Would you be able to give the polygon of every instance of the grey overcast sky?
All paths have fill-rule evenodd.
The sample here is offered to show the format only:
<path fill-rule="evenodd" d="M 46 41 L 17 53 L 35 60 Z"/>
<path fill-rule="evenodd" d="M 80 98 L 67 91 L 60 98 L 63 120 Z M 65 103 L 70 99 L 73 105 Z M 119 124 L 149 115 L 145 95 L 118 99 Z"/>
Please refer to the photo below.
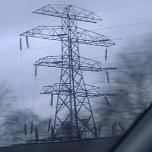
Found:
<path fill-rule="evenodd" d="M 117 44 L 110 48 L 110 56 L 112 56 L 121 53 L 121 47 L 126 46 L 130 43 L 138 42 L 142 36 L 138 36 L 139 35 L 151 34 L 152 16 L 152 1 L 148 0 L 130 0 L 126 1 L 118 0 L 75 0 L 7 0 L 0 0 L 0 11 L 1 9 L 0 18 L 0 28 L 1 32 L 0 37 L 0 75 L 1 81 L 6 81 L 8 85 L 11 84 L 14 91 L 14 93 L 17 97 L 17 101 L 14 106 L 18 108 L 23 108 L 22 94 L 22 90 L 21 61 L 21 54 L 19 48 L 19 35 L 24 32 L 37 26 L 42 25 L 55 25 L 60 26 L 60 19 L 52 17 L 34 14 L 32 12 L 48 4 L 64 4 L 77 6 L 94 12 L 103 20 L 100 24 L 103 26 L 81 23 L 78 22 L 78 26 L 103 34 L 111 39 Z M 34 70 L 33 63 L 40 58 L 49 55 L 60 55 L 61 51 L 60 47 L 60 43 L 56 45 L 59 42 L 53 41 L 29 39 L 30 49 L 26 49 L 26 45 L 24 37 L 22 38 L 23 48 L 24 52 L 22 52 L 22 65 L 23 75 L 25 108 L 32 108 L 34 99 L 35 111 L 38 112 L 43 111 L 42 115 L 49 115 L 49 106 L 50 98 L 49 96 L 41 95 L 39 93 L 44 85 L 52 84 L 59 81 L 60 71 L 54 68 L 49 68 L 42 67 L 38 68 L 38 78 L 42 78 L 54 72 L 55 73 L 44 79 L 36 80 L 35 98 L 34 95 Z M 104 58 L 104 48 L 100 47 L 80 46 L 80 54 L 85 57 L 92 58 L 103 56 Z M 100 86 L 97 80 L 99 78 L 99 74 L 93 73 L 87 73 L 85 78 L 87 83 Z M 97 58 L 98 61 L 102 61 L 102 58 Z M 53 45 L 55 46 L 48 48 L 44 48 Z M 119 65 L 114 64 L 112 65 L 119 67 Z M 116 26 L 127 25 L 120 27 Z M 116 61 L 113 58 L 113 63 Z M 135 24 L 137 23 L 143 23 L 141 24 Z M 132 37 L 137 35 L 138 37 Z"/>

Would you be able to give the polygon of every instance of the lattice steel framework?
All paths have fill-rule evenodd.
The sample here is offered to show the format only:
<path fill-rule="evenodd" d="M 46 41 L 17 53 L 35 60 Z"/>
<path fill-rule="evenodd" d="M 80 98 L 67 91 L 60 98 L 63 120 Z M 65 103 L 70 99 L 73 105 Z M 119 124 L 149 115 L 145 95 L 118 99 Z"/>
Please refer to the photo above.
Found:
<path fill-rule="evenodd" d="M 24 33 L 20 35 L 22 36 L 40 38 L 44 39 L 61 41 L 62 47 L 61 56 L 49 56 L 42 58 L 35 62 L 35 66 L 43 66 L 61 68 L 60 82 L 53 85 L 44 86 L 42 90 L 41 94 L 57 95 L 57 100 L 55 116 L 54 127 L 54 133 L 52 138 L 67 138 L 73 140 L 77 140 L 81 138 L 97 137 L 97 132 L 94 119 L 93 114 L 90 103 L 89 98 L 104 96 L 108 103 L 107 96 L 111 96 L 114 94 L 103 94 L 100 89 L 101 88 L 85 84 L 82 72 L 82 70 L 87 71 L 92 71 L 97 72 L 104 71 L 110 69 L 116 69 L 114 68 L 106 68 L 99 62 L 85 58 L 79 56 L 79 44 L 93 45 L 100 46 L 109 47 L 115 44 L 108 38 L 103 35 L 80 28 L 77 27 L 77 21 L 81 21 L 93 23 L 96 23 L 102 20 L 97 15 L 92 12 L 70 5 L 47 5 L 35 11 L 34 13 L 45 15 L 53 16 L 61 18 L 61 26 L 56 27 L 50 26 L 39 26 Z"/>

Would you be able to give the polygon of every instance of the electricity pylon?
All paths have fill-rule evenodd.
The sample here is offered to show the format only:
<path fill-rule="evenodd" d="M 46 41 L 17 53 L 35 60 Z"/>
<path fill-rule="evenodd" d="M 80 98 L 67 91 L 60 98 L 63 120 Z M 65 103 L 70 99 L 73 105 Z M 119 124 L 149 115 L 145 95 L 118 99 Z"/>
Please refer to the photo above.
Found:
<path fill-rule="evenodd" d="M 77 21 L 81 21 L 93 23 L 96 23 L 102 20 L 97 15 L 92 12 L 70 5 L 47 5 L 33 12 L 39 14 L 57 17 L 61 18 L 61 26 L 39 26 L 24 33 L 19 36 L 31 37 L 44 39 L 61 41 L 62 47 L 61 56 L 49 56 L 42 58 L 35 62 L 35 67 L 40 66 L 52 67 L 61 68 L 60 82 L 52 85 L 44 86 L 41 93 L 51 95 L 53 98 L 53 95 L 57 95 L 57 100 L 55 116 L 52 138 L 56 139 L 58 138 L 76 140 L 83 139 L 81 138 L 97 137 L 97 132 L 92 110 L 89 99 L 95 97 L 104 96 L 107 102 L 108 102 L 107 96 L 111 96 L 114 94 L 106 94 L 102 93 L 100 88 L 95 86 L 85 84 L 83 76 L 82 71 L 90 71 L 97 72 L 104 71 L 110 69 L 116 69 L 114 68 L 106 68 L 99 62 L 85 58 L 79 56 L 79 44 L 93 45 L 98 46 L 109 47 L 115 44 L 111 40 L 103 35 L 80 28 L 77 27 Z"/>

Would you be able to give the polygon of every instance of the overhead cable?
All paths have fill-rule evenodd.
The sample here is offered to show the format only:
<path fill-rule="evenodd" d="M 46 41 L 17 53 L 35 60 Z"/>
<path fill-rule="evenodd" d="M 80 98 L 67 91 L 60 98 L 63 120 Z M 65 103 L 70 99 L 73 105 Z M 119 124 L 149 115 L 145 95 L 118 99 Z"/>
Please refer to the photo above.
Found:
<path fill-rule="evenodd" d="M 95 12 L 105 11 L 113 9 L 117 9 L 120 8 L 133 6 L 138 5 L 149 3 L 151 3 L 152 1 L 145 1 L 147 2 L 143 2 L 131 4 L 119 6 L 109 8 L 96 11 Z"/>

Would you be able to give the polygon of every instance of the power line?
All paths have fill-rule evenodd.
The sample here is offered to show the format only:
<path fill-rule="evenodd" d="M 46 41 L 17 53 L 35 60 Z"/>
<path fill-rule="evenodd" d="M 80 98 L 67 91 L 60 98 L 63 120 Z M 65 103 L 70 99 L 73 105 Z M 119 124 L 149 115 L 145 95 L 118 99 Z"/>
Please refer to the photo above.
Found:
<path fill-rule="evenodd" d="M 121 37 L 123 38 L 119 37 L 121 38 L 111 39 L 112 40 L 120 40 L 128 38 L 132 38 L 140 36 L 146 36 L 147 34 L 134 36 L 125 32 L 123 32 L 118 30 L 112 29 L 114 28 L 118 28 L 127 26 L 131 26 L 140 24 L 144 24 L 152 22 L 152 21 L 148 21 L 146 22 L 142 22 L 129 24 L 121 25 L 110 27 L 103 26 L 106 28 L 98 29 L 92 30 L 95 31 L 107 29 L 110 29 L 120 33 L 122 33 L 130 36 L 128 37 Z M 100 24 L 99 26 L 101 26 Z M 149 35 L 150 34 L 148 34 L 148 35 Z"/>
<path fill-rule="evenodd" d="M 20 51 L 21 65 L 21 79 L 22 83 L 21 81 L 22 85 L 22 90 L 21 88 L 22 92 L 22 97 L 23 109 L 24 115 L 24 119 L 23 122 L 24 120 L 24 124 L 26 127 L 26 122 L 25 109 L 25 97 L 24 84 L 24 79 L 23 66 L 23 59 L 22 54 L 23 52 L 21 51 Z M 26 139 L 26 134 L 25 136 L 25 141 Z M 23 50 L 25 51 L 27 49 Z"/>
<path fill-rule="evenodd" d="M 52 75 L 58 71 L 59 71 L 59 69 L 46 76 L 41 78 L 37 78 L 35 79 L 39 80 L 43 79 Z"/>
<path fill-rule="evenodd" d="M 110 40 L 120 40 L 125 39 L 134 38 L 144 36 L 150 35 L 148 36 L 152 35 L 152 34 L 144 34 L 142 35 L 138 35 L 125 37 L 121 37 L 112 39 Z"/>
<path fill-rule="evenodd" d="M 23 66 L 23 61 L 22 52 L 20 52 L 21 66 L 21 79 L 22 83 L 21 81 L 22 85 L 22 90 L 21 88 L 22 92 L 22 99 L 23 105 L 24 117 L 24 121 L 26 124 L 25 111 L 25 97 L 24 84 L 24 79 Z"/>
<path fill-rule="evenodd" d="M 139 54 L 140 52 L 140 55 L 145 55 L 145 52 L 150 52 L 150 50 L 147 50 L 143 51 L 137 51 L 132 53 L 128 53 L 117 55 L 113 55 L 109 57 L 112 58 L 116 56 L 124 56 L 128 55 L 137 54 L 138 53 Z M 101 56 L 99 57 L 95 57 L 90 59 L 104 58 L 106 57 Z M 126 58 L 126 57 L 125 56 L 125 58 Z"/>
<path fill-rule="evenodd" d="M 100 29 L 96 29 L 92 31 L 95 31 L 108 29 L 118 28 L 123 27 L 136 25 L 143 24 L 151 23 L 152 21 L 148 21 L 144 22 L 141 22 L 128 24 L 115 26 L 111 27 L 107 27 Z"/>
<path fill-rule="evenodd" d="M 100 29 L 96 29 L 92 31 L 94 31 L 108 29 L 118 28 L 123 27 L 136 25 L 149 23 L 152 22 L 152 21 L 148 21 L 146 22 L 142 22 L 129 24 L 121 25 L 111 27 L 107 27 Z M 113 39 L 111 40 L 120 40 L 128 38 L 134 38 L 140 36 L 146 36 L 144 35 L 139 35 L 135 36 L 128 34 L 128 33 L 116 30 L 113 31 L 115 31 L 129 35 L 131 35 L 129 37 L 125 37 Z M 107 9 L 106 10 L 119 8 L 122 7 L 128 7 L 129 6 L 142 4 L 152 2 L 152 1 L 147 1 L 145 2 L 139 3 L 127 5 L 122 6 L 118 7 L 115 7 Z M 98 25 L 101 26 L 103 25 Z"/>
<path fill-rule="evenodd" d="M 125 5 L 113 7 L 106 9 L 96 11 L 94 12 L 105 11 L 113 9 L 116 9 L 124 7 L 126 7 L 138 5 L 149 3 L 151 3 L 152 1 L 145 1 L 147 2 L 142 2 L 133 4 Z"/>
<path fill-rule="evenodd" d="M 33 94 L 33 98 L 32 109 L 32 121 L 33 123 L 34 111 L 35 102 L 35 98 L 36 86 L 36 79 L 35 77 L 34 82 Z"/>
<path fill-rule="evenodd" d="M 57 43 L 50 46 L 40 48 L 36 48 L 30 47 L 32 49 L 44 49 L 52 47 L 58 45 L 60 42 Z"/>
<path fill-rule="evenodd" d="M 57 43 L 50 46 L 43 47 L 39 48 L 35 48 L 31 46 L 28 48 L 28 47 L 23 50 L 22 52 L 24 52 L 28 50 L 29 48 L 32 49 L 45 49 L 53 47 L 59 44 L 60 42 Z"/>
<path fill-rule="evenodd" d="M 125 32 L 119 31 L 119 30 L 112 29 L 112 30 L 120 33 L 126 34 L 126 35 L 132 36 L 132 35 Z M 101 29 L 96 29 L 92 31 L 96 31 Z M 101 25 L 99 25 L 100 27 Z M 101 30 L 102 30 L 102 29 Z"/>

